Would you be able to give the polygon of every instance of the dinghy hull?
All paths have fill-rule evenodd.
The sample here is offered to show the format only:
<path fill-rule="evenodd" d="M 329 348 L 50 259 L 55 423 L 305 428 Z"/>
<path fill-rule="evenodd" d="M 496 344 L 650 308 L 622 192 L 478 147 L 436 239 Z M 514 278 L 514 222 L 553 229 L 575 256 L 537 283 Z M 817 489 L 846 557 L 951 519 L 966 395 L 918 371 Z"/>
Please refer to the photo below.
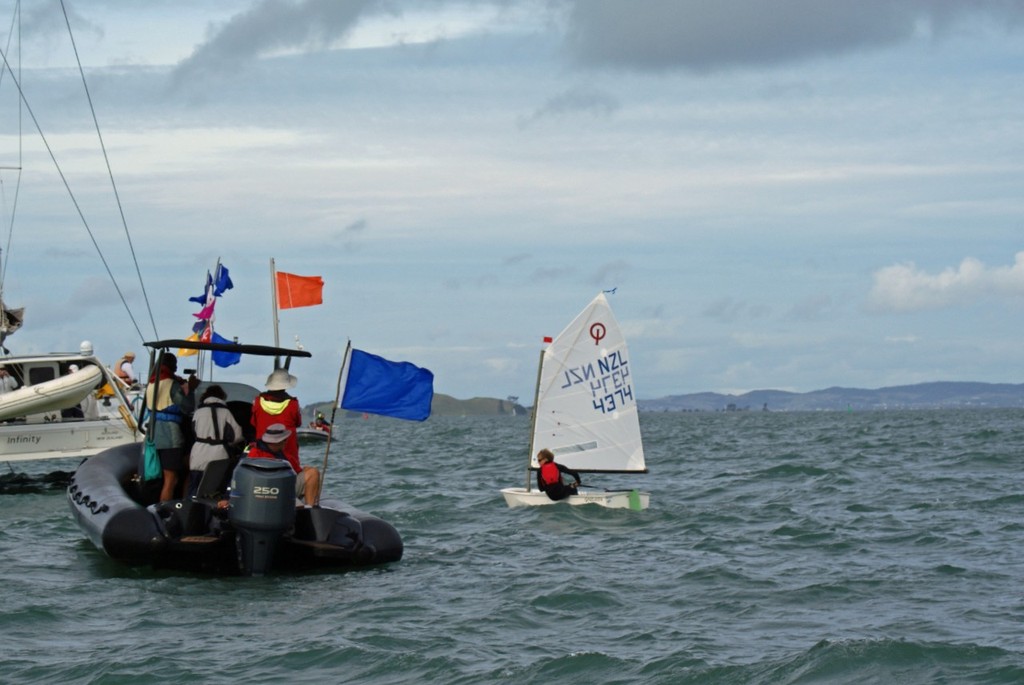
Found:
<path fill-rule="evenodd" d="M 535 489 L 528 491 L 524 488 L 505 488 L 501 491 L 509 507 L 541 506 L 558 504 L 562 502 L 575 506 L 587 504 L 593 504 L 608 508 L 642 510 L 648 508 L 650 500 L 650 493 L 633 490 L 619 490 L 615 491 L 595 490 L 580 490 L 578 494 L 559 501 L 551 500 L 544 492 Z"/>
<path fill-rule="evenodd" d="M 16 390 L 0 394 L 0 420 L 7 420 L 15 417 L 61 410 L 77 405 L 103 380 L 103 372 L 96 366 L 88 366 L 50 381 L 20 388 Z"/>

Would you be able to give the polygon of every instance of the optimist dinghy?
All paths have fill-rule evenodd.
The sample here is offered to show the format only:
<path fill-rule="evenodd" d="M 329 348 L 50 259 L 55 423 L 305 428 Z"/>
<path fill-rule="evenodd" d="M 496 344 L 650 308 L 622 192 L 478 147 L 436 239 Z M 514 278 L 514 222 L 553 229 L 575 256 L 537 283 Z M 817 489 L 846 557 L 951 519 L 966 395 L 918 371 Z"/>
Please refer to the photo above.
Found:
<path fill-rule="evenodd" d="M 533 484 L 533 474 L 539 467 L 535 452 L 545 447 L 553 452 L 556 462 L 576 471 L 595 473 L 646 473 L 646 468 L 630 364 L 625 340 L 604 294 L 600 293 L 541 353 L 539 366 L 525 488 L 505 488 L 501 491 L 509 507 L 550 505 L 565 502 L 571 505 L 594 504 L 610 508 L 647 509 L 650 499 L 649 493 L 635 490 L 608 490 L 581 488 L 577 494 L 555 502 Z"/>

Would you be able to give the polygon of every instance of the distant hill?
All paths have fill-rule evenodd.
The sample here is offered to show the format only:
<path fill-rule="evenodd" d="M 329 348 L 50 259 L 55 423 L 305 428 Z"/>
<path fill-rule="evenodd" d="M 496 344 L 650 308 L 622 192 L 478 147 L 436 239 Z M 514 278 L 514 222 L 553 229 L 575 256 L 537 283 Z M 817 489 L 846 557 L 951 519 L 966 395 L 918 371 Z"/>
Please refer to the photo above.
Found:
<path fill-rule="evenodd" d="M 654 412 L 675 411 L 800 411 L 956 408 L 1024 408 L 1024 384 L 995 384 L 972 382 L 931 382 L 921 384 L 887 387 L 873 390 L 835 387 L 803 393 L 797 393 L 774 390 L 759 390 L 737 395 L 706 392 L 671 396 L 653 400 L 638 400 L 640 411 Z"/>
<path fill-rule="evenodd" d="M 512 416 L 528 414 L 528 410 L 517 403 L 493 398 L 474 398 L 466 400 L 459 400 L 447 395 L 435 393 L 431 406 L 431 416 L 498 416 L 503 415 Z M 319 409 L 330 419 L 332 402 L 328 401 L 310 404 L 303 407 L 303 416 L 306 421 L 311 421 Z M 360 416 L 360 414 L 339 409 L 335 416 L 335 420 L 353 416 Z"/>
<path fill-rule="evenodd" d="M 491 398 L 474 398 L 467 400 L 459 400 L 450 396 L 441 394 L 435 394 L 431 406 L 431 415 L 450 416 L 490 415 L 526 415 L 529 411 L 519 404 L 503 400 Z"/>

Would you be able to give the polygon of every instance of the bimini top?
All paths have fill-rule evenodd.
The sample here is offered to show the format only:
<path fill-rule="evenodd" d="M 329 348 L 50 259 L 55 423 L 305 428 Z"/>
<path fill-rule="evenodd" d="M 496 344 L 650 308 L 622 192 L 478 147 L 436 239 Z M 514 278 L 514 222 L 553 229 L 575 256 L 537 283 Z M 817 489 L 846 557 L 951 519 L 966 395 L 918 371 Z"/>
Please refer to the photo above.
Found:
<path fill-rule="evenodd" d="M 305 350 L 292 349 L 261 345 L 205 342 L 193 340 L 172 339 L 168 340 L 145 342 L 144 346 L 157 350 L 162 349 L 176 348 L 203 351 L 217 351 L 260 356 L 302 357 L 312 357 L 311 353 Z"/>

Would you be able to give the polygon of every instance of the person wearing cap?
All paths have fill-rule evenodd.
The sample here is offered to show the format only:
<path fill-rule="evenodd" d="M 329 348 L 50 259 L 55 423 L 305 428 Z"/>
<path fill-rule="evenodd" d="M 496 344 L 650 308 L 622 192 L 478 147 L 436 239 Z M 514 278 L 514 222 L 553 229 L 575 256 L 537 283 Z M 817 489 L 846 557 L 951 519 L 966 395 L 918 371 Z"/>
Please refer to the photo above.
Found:
<path fill-rule="evenodd" d="M 194 390 L 200 381 L 192 374 L 187 381 L 175 375 L 177 368 L 177 358 L 172 352 L 165 352 L 161 357 L 157 372 L 150 378 L 146 391 L 145 405 L 148 413 L 154 414 L 153 433 L 152 438 L 160 458 L 163 480 L 159 501 L 169 501 L 179 495 L 178 485 L 184 481 L 187 462 L 182 424 L 194 410 Z"/>
<path fill-rule="evenodd" d="M 251 421 L 255 436 L 262 436 L 271 424 L 281 424 L 290 431 L 284 449 L 289 461 L 295 465 L 299 464 L 299 453 L 298 442 L 295 430 L 303 425 L 299 400 L 286 392 L 297 384 L 297 379 L 286 370 L 278 368 L 269 375 L 266 384 L 267 390 L 254 399 L 251 414 Z"/>
<path fill-rule="evenodd" d="M 137 380 L 133 365 L 135 358 L 134 352 L 128 351 L 114 364 L 114 372 L 117 377 L 123 381 L 126 385 L 131 386 L 136 383 Z"/>
<path fill-rule="evenodd" d="M 550 499 L 556 501 L 561 500 L 578 493 L 578 487 L 581 483 L 580 476 L 578 472 L 555 462 L 553 453 L 547 449 L 541 449 L 537 456 L 537 460 L 540 467 L 537 474 L 537 480 L 538 488 L 547 494 Z M 575 480 L 574 484 L 568 485 L 562 482 L 562 473 L 570 476 Z"/>
<path fill-rule="evenodd" d="M 314 505 L 318 496 L 320 480 L 319 471 L 314 467 L 304 467 L 300 464 L 297 453 L 293 460 L 286 452 L 286 446 L 289 439 L 294 437 L 294 431 L 280 423 L 274 423 L 267 427 L 261 436 L 250 449 L 247 456 L 251 458 L 265 458 L 282 459 L 288 462 L 296 474 L 296 493 L 307 505 Z"/>

